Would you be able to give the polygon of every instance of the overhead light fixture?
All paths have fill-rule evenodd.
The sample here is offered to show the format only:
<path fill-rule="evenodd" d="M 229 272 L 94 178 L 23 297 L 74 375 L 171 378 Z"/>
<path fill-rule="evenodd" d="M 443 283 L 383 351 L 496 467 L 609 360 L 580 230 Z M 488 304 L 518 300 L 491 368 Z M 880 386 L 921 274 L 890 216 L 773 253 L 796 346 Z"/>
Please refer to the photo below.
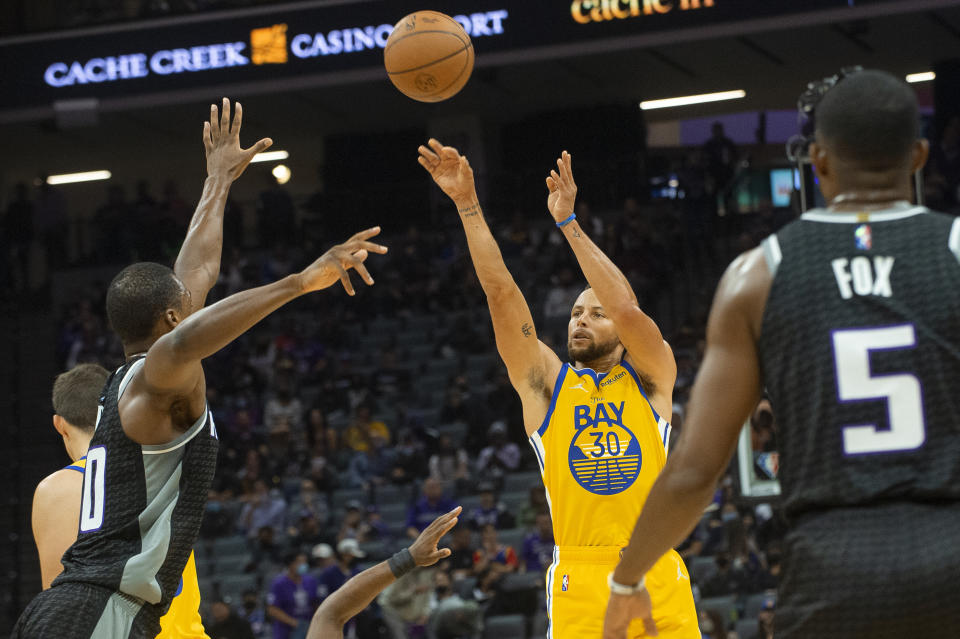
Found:
<path fill-rule="evenodd" d="M 287 183 L 290 179 L 291 175 L 291 171 L 286 165 L 278 164 L 273 168 L 271 172 L 278 184 L 282 185 Z"/>
<path fill-rule="evenodd" d="M 906 75 L 906 82 L 911 83 L 916 83 L 932 81 L 935 79 L 936 75 L 933 71 L 928 71 L 926 72 L 922 72 L 910 74 Z"/>
<path fill-rule="evenodd" d="M 50 185 L 57 185 L 110 179 L 112 174 L 109 170 L 98 170 L 96 171 L 81 172 L 68 174 L 52 175 L 48 176 L 46 182 Z"/>
<path fill-rule="evenodd" d="M 640 103 L 641 110 L 649 110 L 682 106 L 705 103 L 745 98 L 746 94 L 745 90 L 733 90 L 728 91 L 679 97 L 663 99 L 644 101 Z"/>
<path fill-rule="evenodd" d="M 251 163 L 264 162 L 278 161 L 287 159 L 289 157 L 289 153 L 284 150 L 274 151 L 262 152 L 255 155 L 251 161 Z"/>

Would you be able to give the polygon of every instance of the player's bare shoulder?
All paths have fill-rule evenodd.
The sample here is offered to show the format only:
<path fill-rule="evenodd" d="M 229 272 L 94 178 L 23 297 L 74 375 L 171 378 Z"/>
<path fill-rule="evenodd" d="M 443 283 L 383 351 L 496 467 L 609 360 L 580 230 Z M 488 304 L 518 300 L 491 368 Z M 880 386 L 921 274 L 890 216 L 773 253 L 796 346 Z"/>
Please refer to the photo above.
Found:
<path fill-rule="evenodd" d="M 34 512 L 39 508 L 62 506 L 64 500 L 77 500 L 80 496 L 80 492 L 83 488 L 83 473 L 67 468 L 63 468 L 48 475 L 41 480 L 33 494 Z"/>
<path fill-rule="evenodd" d="M 760 246 L 740 254 L 728 267 L 718 285 L 713 312 L 731 312 L 742 313 L 749 322 L 755 337 L 759 337 L 763 314 L 772 283 L 773 276 L 764 247 Z"/>

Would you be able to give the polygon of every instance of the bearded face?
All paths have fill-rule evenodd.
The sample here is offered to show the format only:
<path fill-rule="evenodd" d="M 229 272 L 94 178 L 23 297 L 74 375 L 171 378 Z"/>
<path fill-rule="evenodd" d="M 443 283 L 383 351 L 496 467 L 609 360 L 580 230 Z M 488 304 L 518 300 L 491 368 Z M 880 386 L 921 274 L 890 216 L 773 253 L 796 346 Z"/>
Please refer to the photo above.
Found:
<path fill-rule="evenodd" d="M 581 331 L 575 331 L 568 340 L 568 351 L 569 359 L 574 362 L 586 362 L 595 361 L 608 355 L 616 349 L 620 344 L 619 339 L 615 336 L 603 341 L 598 341 L 595 337 L 587 335 L 576 335 Z"/>

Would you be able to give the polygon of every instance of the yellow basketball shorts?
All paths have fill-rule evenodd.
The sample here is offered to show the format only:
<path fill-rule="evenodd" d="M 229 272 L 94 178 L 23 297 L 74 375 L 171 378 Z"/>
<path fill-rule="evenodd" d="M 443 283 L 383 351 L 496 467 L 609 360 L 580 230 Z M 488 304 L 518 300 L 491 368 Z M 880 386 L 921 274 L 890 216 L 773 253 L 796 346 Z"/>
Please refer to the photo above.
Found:
<path fill-rule="evenodd" d="M 602 635 L 603 621 L 609 597 L 607 577 L 619 561 L 620 547 L 563 546 L 554 548 L 554 560 L 547 573 L 546 586 L 548 612 L 550 621 L 547 639 L 600 639 Z M 680 556 L 672 550 L 659 560 L 644 579 L 652 598 L 654 619 L 660 637 L 666 639 L 697 639 L 701 638 L 688 572 Z M 629 638 L 634 639 L 646 636 L 641 622 L 637 620 L 629 627 Z"/>

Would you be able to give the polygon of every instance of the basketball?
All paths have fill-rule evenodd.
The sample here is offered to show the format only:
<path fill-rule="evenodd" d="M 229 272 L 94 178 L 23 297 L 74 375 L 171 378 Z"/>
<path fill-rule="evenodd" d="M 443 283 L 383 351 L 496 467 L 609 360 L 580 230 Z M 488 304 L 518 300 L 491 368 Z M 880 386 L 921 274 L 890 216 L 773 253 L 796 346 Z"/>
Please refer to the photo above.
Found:
<path fill-rule="evenodd" d="M 422 102 L 436 102 L 448 99 L 461 90 L 470 77 L 474 63 L 474 52 L 470 38 L 460 23 L 449 16 L 440 12 L 425 10 L 407 15 L 397 23 L 387 41 L 384 51 L 384 63 L 390 81 L 406 96 Z"/>

